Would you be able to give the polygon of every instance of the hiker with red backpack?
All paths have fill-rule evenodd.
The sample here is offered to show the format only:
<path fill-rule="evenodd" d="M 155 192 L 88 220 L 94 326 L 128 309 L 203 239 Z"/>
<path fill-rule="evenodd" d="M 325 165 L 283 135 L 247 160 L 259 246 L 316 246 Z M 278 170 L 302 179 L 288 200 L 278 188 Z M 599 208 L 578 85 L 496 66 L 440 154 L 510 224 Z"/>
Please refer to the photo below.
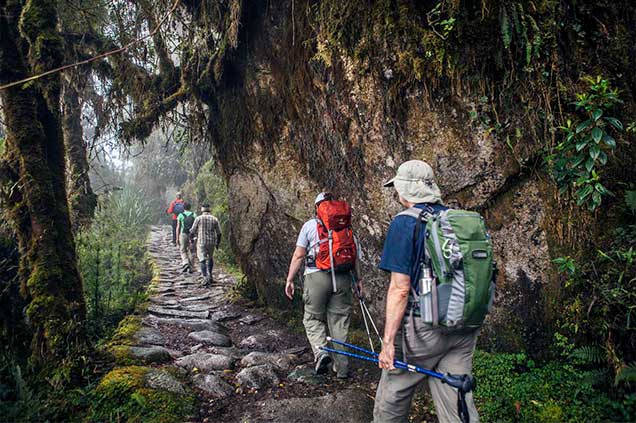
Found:
<path fill-rule="evenodd" d="M 184 211 L 178 215 L 177 222 L 177 226 L 176 230 L 178 234 L 177 241 L 177 245 L 180 249 L 181 259 L 181 271 L 191 273 L 193 272 L 192 258 L 190 229 L 191 229 L 197 216 L 196 213 L 192 212 L 190 203 L 186 202 L 184 204 Z"/>
<path fill-rule="evenodd" d="M 401 422 L 407 421 L 414 392 L 420 383 L 427 381 L 435 406 L 438 419 L 443 423 L 466 422 L 477 423 L 479 419 L 471 391 L 474 386 L 459 390 L 442 377 L 432 378 L 420 372 L 412 372 L 395 362 L 397 360 L 442 374 L 461 375 L 467 381 L 472 380 L 472 359 L 480 327 L 492 304 L 496 271 L 492 255 L 492 245 L 482 217 L 476 212 L 449 209 L 442 204 L 440 189 L 435 181 L 432 168 L 422 160 L 411 160 L 400 165 L 394 178 L 386 183 L 385 187 L 394 187 L 405 210 L 395 217 L 389 227 L 379 268 L 390 273 L 386 304 L 386 316 L 382 349 L 379 358 L 379 367 L 383 369 L 375 398 L 374 423 Z"/>
<path fill-rule="evenodd" d="M 184 201 L 180 192 L 177 192 L 175 200 L 172 201 L 166 211 L 172 218 L 171 224 L 172 228 L 172 244 L 176 246 L 177 238 L 177 221 L 178 217 L 184 210 Z"/>
<path fill-rule="evenodd" d="M 351 209 L 345 201 L 336 201 L 330 193 L 322 192 L 315 199 L 316 216 L 305 223 L 300 232 L 290 264 L 285 289 L 286 296 L 291 300 L 294 295 L 294 278 L 305 262 L 303 295 L 304 309 L 303 324 L 314 354 L 316 375 L 328 372 L 330 364 L 334 361 L 333 369 L 338 378 L 348 378 L 348 358 L 340 355 L 333 357 L 319 348 L 326 346 L 328 333 L 331 337 L 346 341 L 350 323 L 352 306 L 352 284 L 358 284 L 357 289 L 361 289 L 362 282 L 358 279 L 357 264 L 359 249 L 354 237 L 351 225 Z"/>

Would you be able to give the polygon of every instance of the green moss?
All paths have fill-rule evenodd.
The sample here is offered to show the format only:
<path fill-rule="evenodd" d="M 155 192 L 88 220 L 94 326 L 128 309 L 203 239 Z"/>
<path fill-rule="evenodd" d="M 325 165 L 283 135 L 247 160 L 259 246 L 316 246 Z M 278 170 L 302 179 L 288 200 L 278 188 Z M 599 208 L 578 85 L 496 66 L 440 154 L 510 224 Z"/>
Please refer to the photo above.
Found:
<path fill-rule="evenodd" d="M 111 370 L 101 381 L 92 394 L 95 400 L 86 421 L 115 422 L 123 421 L 131 423 L 160 423 L 183 422 L 194 413 L 195 398 L 193 394 L 182 395 L 150 388 L 145 385 L 145 377 L 152 368 L 140 366 L 129 366 Z"/>

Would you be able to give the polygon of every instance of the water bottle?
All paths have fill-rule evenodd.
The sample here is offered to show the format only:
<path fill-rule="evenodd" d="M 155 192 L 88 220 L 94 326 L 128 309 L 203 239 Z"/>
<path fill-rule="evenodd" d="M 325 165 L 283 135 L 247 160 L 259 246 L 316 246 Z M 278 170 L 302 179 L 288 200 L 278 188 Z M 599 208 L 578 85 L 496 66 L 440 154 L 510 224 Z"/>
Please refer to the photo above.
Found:
<path fill-rule="evenodd" d="M 419 302 L 420 300 L 420 312 L 422 320 L 426 323 L 432 323 L 433 318 L 432 313 L 432 292 L 434 280 L 430 266 L 426 263 L 422 263 L 422 269 L 419 283 L 420 289 Z"/>

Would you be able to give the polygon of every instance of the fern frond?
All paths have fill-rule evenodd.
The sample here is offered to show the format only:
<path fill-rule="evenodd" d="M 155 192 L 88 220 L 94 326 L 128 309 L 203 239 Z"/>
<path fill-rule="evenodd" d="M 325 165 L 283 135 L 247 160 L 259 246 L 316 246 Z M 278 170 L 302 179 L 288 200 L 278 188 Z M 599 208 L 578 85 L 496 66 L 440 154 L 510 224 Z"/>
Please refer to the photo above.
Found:
<path fill-rule="evenodd" d="M 584 346 L 575 349 L 571 355 L 573 358 L 581 360 L 585 364 L 600 364 L 605 362 L 607 358 L 607 354 L 605 350 L 597 346 Z"/>

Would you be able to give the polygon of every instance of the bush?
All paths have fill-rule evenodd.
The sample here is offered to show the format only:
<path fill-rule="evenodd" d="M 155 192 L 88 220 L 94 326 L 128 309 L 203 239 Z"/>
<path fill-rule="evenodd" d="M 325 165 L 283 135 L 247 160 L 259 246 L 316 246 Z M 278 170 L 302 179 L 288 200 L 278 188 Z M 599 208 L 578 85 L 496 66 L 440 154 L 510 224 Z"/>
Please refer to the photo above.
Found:
<path fill-rule="evenodd" d="M 477 379 L 475 398 L 481 419 L 486 422 L 525 422 L 532 423 L 630 421 L 636 420 L 636 397 L 630 394 L 614 399 L 608 394 L 594 387 L 588 372 L 577 367 L 569 360 L 549 362 L 539 367 L 523 353 L 511 354 L 496 354 L 476 351 L 474 359 L 474 373 Z"/>

